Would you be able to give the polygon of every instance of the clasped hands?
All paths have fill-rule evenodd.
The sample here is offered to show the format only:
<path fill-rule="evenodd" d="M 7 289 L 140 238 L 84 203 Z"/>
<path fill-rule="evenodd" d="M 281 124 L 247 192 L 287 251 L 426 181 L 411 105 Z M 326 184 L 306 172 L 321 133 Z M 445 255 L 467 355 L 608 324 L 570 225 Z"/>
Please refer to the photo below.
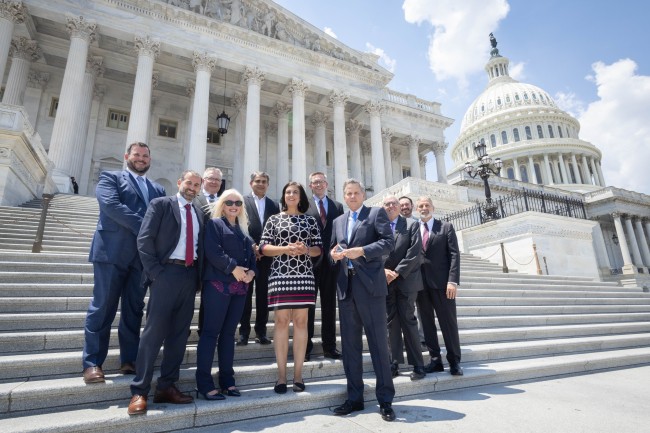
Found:
<path fill-rule="evenodd" d="M 301 242 L 290 243 L 286 246 L 287 250 L 286 253 L 287 255 L 292 256 L 305 255 L 309 253 L 309 247 L 302 242 L 300 241 Z"/>
<path fill-rule="evenodd" d="M 337 245 L 330 251 L 330 255 L 333 260 L 336 261 L 342 260 L 344 258 L 352 259 L 356 259 L 360 257 L 365 255 L 364 251 L 362 247 L 355 247 L 346 249 L 342 248 L 338 245 Z"/>
<path fill-rule="evenodd" d="M 238 282 L 250 283 L 253 279 L 255 275 L 253 271 L 241 266 L 236 266 L 232 273 L 232 274 Z"/>

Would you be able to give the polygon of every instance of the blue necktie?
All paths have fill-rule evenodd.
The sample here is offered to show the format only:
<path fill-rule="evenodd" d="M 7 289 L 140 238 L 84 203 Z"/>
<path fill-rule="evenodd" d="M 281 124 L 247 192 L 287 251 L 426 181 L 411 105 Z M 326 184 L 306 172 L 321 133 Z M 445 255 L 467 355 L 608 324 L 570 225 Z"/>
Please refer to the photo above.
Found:
<path fill-rule="evenodd" d="M 138 183 L 144 199 L 147 204 L 149 203 L 149 199 L 148 188 L 145 179 L 141 176 L 137 176 Z"/>

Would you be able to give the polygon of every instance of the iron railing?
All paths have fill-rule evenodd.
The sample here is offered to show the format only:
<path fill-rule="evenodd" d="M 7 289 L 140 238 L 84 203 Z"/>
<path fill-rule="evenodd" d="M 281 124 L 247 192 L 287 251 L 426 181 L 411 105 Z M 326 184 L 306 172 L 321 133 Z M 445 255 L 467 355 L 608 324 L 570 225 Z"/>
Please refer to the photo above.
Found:
<path fill-rule="evenodd" d="M 582 219 L 587 219 L 586 211 L 582 200 L 565 196 L 550 194 L 539 191 L 530 191 L 525 189 L 510 195 L 492 200 L 492 206 L 497 206 L 496 218 L 503 218 L 525 212 L 530 211 L 552 214 Z M 486 217 L 486 209 L 487 203 L 480 203 L 475 206 L 464 210 L 445 215 L 443 219 L 453 224 L 456 230 L 460 230 L 482 224 L 488 221 Z"/>

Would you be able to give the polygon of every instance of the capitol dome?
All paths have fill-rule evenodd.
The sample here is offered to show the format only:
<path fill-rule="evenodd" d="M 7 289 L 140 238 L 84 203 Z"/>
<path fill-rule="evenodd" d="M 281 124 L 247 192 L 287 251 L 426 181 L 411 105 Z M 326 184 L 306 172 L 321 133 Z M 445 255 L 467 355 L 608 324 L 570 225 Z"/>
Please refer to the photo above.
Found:
<path fill-rule="evenodd" d="M 489 82 L 485 89 L 468 108 L 462 120 L 459 137 L 450 150 L 454 166 L 448 177 L 462 179 L 465 174 L 463 169 L 466 161 L 475 162 L 474 145 L 484 139 L 489 154 L 494 158 L 500 158 L 504 163 L 501 176 L 529 183 L 551 185 L 569 190 L 585 192 L 598 189 L 605 185 L 600 165 L 601 153 L 595 146 L 579 138 L 580 123 L 573 117 L 559 108 L 551 96 L 544 90 L 531 84 L 518 82 L 509 75 L 509 59 L 500 55 L 496 45 L 496 39 L 491 38 L 492 46 L 491 56 L 485 67 Z"/>

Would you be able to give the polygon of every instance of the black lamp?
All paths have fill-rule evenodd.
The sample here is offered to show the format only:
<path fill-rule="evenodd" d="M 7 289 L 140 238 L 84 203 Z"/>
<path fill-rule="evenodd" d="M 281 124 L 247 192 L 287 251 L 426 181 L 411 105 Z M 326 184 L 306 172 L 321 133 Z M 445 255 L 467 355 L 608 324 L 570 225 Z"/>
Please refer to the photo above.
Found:
<path fill-rule="evenodd" d="M 499 158 L 492 159 L 487 153 L 484 139 L 481 139 L 478 143 L 474 143 L 474 151 L 477 157 L 478 167 L 476 168 L 469 162 L 465 162 L 464 170 L 472 178 L 479 176 L 484 182 L 485 195 L 486 199 L 485 213 L 487 221 L 498 219 L 497 204 L 492 202 L 490 189 L 488 179 L 491 174 L 499 175 L 504 162 Z"/>
<path fill-rule="evenodd" d="M 225 113 L 226 89 L 226 70 L 224 67 L 224 89 L 223 104 L 223 108 L 222 113 L 218 115 L 216 119 L 219 133 L 222 137 L 225 134 L 227 134 L 230 121 L 230 117 Z"/>

